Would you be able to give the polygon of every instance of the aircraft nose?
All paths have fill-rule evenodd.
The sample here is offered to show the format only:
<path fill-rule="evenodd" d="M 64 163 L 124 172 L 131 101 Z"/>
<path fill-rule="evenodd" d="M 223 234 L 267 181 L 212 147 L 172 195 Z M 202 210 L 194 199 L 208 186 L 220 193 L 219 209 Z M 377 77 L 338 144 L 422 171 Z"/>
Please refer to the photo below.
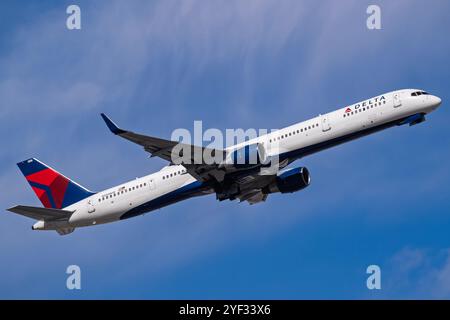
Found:
<path fill-rule="evenodd" d="M 433 108 L 436 108 L 440 106 L 442 102 L 441 98 L 440 98 L 436 96 L 432 96 L 431 99 L 431 101 Z"/>

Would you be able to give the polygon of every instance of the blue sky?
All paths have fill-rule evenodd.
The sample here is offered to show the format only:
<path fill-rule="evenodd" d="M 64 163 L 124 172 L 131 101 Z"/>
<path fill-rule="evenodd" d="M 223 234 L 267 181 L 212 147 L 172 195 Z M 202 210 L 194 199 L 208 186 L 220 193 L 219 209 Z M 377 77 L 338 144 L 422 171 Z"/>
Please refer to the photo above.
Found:
<path fill-rule="evenodd" d="M 166 162 L 149 157 L 138 147 L 110 135 L 98 114 L 104 111 L 124 127 L 168 139 L 175 128 L 193 128 L 193 120 L 202 120 L 204 128 L 279 128 L 390 90 L 413 87 L 425 89 L 441 97 L 444 105 L 419 126 L 395 128 L 297 161 L 309 168 L 313 179 L 310 187 L 292 195 L 271 195 L 266 203 L 253 206 L 231 202 L 216 202 L 213 196 L 192 199 L 146 215 L 118 223 L 77 230 L 64 238 L 53 232 L 32 232 L 30 220 L 4 211 L 0 216 L 0 298 L 186 298 L 349 299 L 370 298 L 450 298 L 450 213 L 448 199 L 450 191 L 450 138 L 448 134 L 450 69 L 449 1 L 286 1 L 174 1 L 2 1 L 0 5 L 0 131 L 2 150 L 0 157 L 0 208 L 7 208 L 15 204 L 41 205 L 14 164 L 33 155 L 94 191 L 159 170 Z M 82 31 L 68 31 L 65 27 L 67 5 L 77 3 L 82 10 Z M 382 267 L 382 290 L 367 291 L 365 269 L 372 263 Z M 78 264 L 82 271 L 82 291 L 66 290 L 66 269 L 69 264 Z M 379 4 L 382 11 L 382 30 L 372 32 L 366 28 L 367 5 Z"/>

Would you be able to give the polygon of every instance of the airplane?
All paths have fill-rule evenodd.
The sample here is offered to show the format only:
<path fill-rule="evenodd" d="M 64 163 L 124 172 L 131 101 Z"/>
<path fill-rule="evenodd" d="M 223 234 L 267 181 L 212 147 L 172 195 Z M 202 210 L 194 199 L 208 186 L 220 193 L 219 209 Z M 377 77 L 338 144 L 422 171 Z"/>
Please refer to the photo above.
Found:
<path fill-rule="evenodd" d="M 413 126 L 425 121 L 425 116 L 439 107 L 442 99 L 419 89 L 404 89 L 383 94 L 339 109 L 220 150 L 210 150 L 206 147 L 185 144 L 188 150 L 218 152 L 219 160 L 214 162 L 198 161 L 185 161 L 181 163 L 174 161 L 185 155 L 182 151 L 176 158 L 173 151 L 182 143 L 139 134 L 119 128 L 112 120 L 102 113 L 101 116 L 112 133 L 141 146 L 152 155 L 169 161 L 169 165 L 154 173 L 99 192 L 92 192 L 35 158 L 28 159 L 17 164 L 23 174 L 44 207 L 18 205 L 6 210 L 37 220 L 32 230 L 55 230 L 61 235 L 69 234 L 76 228 L 108 223 L 137 216 L 189 198 L 215 193 L 218 201 L 238 199 L 253 204 L 265 201 L 271 193 L 293 193 L 309 186 L 311 180 L 309 170 L 305 167 L 294 167 L 288 166 L 298 159 L 361 137 L 369 135 L 391 127 L 405 125 Z M 188 160 L 192 160 L 192 154 L 186 153 Z"/>

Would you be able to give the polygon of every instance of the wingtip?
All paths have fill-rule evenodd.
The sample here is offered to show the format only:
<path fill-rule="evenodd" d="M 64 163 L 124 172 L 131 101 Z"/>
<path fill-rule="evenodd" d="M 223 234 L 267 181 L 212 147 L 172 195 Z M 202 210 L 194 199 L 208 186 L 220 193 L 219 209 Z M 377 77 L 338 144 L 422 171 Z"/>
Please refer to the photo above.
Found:
<path fill-rule="evenodd" d="M 9 208 L 4 209 L 7 211 L 15 213 L 15 209 L 16 210 L 18 206 L 17 205 Z"/>
<path fill-rule="evenodd" d="M 117 135 L 123 133 L 127 132 L 123 130 L 118 127 L 106 114 L 102 113 L 101 112 L 101 116 L 105 122 L 111 132 Z"/>

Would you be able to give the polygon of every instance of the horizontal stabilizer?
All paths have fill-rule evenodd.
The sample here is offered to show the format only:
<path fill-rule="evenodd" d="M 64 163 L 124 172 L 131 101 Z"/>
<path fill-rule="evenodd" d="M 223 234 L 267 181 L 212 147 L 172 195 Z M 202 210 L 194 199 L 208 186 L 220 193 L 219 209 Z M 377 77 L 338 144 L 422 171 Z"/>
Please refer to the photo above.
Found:
<path fill-rule="evenodd" d="M 28 206 L 19 205 L 14 207 L 7 209 L 8 211 L 28 217 L 37 220 L 49 221 L 54 220 L 68 220 L 74 211 L 64 210 L 59 209 L 47 208 Z"/>

